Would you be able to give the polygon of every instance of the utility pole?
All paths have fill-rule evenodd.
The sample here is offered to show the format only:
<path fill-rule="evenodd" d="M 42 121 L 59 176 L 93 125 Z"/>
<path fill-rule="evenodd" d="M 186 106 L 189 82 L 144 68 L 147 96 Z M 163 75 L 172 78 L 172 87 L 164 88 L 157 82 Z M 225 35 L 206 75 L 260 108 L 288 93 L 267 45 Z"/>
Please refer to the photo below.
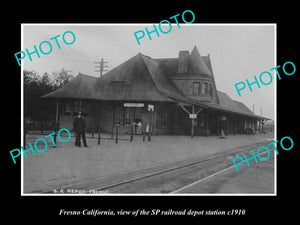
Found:
<path fill-rule="evenodd" d="M 63 73 L 67 73 L 65 74 L 70 75 L 69 73 L 72 73 L 74 71 L 69 71 L 64 69 L 63 67 L 61 72 Z"/>
<path fill-rule="evenodd" d="M 100 69 L 94 71 L 96 72 L 100 72 L 100 78 L 102 75 L 103 71 L 109 71 L 103 68 L 105 67 L 109 67 L 103 64 L 108 63 L 108 61 L 104 61 L 104 60 L 102 57 L 100 62 L 93 62 L 96 64 L 100 64 L 98 67 L 98 65 L 93 67 L 98 68 Z"/>

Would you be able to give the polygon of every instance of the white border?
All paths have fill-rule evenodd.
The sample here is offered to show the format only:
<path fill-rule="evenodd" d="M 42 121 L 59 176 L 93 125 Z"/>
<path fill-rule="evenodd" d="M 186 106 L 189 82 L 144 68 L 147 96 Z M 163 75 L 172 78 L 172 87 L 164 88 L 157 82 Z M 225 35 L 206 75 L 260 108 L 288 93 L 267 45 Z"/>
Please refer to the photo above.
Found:
<path fill-rule="evenodd" d="M 273 141 L 277 140 L 277 79 L 275 79 L 274 98 L 274 110 L 275 108 L 274 115 L 274 136 L 275 140 Z M 277 24 L 275 24 L 274 29 L 274 65 L 277 66 Z M 275 169 L 274 178 L 274 192 L 276 197 L 277 195 L 277 154 L 274 154 L 275 158 L 274 159 L 274 171 Z M 275 145 L 277 149 L 277 142 Z M 275 75 L 274 77 L 276 77 Z"/>
<path fill-rule="evenodd" d="M 278 155 L 274 154 L 274 193 L 258 194 L 199 194 L 56 194 L 48 193 L 44 194 L 36 193 L 24 193 L 24 188 L 23 168 L 24 164 L 23 160 L 23 151 L 21 157 L 21 196 L 86 196 L 84 197 L 93 196 L 277 196 L 277 156 Z M 48 26 L 130 26 L 151 25 L 158 23 L 134 23 L 124 24 L 116 23 L 112 24 L 106 23 L 101 24 L 97 23 L 94 24 L 84 23 L 23 23 L 21 25 L 21 52 L 24 48 L 23 43 L 23 26 L 42 26 L 40 25 Z M 274 26 L 274 67 L 277 66 L 277 23 L 228 23 L 224 24 L 216 23 L 194 23 L 190 24 L 180 24 L 180 26 Z M 21 145 L 23 145 L 24 115 L 23 93 L 24 89 L 23 76 L 23 64 L 21 60 Z M 274 98 L 274 135 L 276 141 L 277 139 L 277 79 L 275 79 Z M 172 23 L 172 26 L 178 25 Z"/>
<path fill-rule="evenodd" d="M 21 146 L 23 146 L 24 142 L 24 102 L 24 85 L 23 68 L 23 64 L 21 60 Z M 23 168 L 24 165 L 23 160 L 23 153 L 21 150 L 21 196 L 26 195 L 25 193 L 24 195 L 24 187 Z M 24 39 L 23 32 L 23 24 L 21 24 L 21 52 L 24 48 L 23 43 L 23 37 Z"/>

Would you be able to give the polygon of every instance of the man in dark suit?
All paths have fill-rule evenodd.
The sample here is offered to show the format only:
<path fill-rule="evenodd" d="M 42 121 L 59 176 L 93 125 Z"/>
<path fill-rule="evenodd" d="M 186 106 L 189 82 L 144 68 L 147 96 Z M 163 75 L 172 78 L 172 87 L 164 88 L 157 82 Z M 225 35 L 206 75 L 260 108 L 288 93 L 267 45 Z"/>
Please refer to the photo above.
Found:
<path fill-rule="evenodd" d="M 85 119 L 82 117 L 81 116 L 81 112 L 79 112 L 78 111 L 77 116 L 74 120 L 73 125 L 73 131 L 76 133 L 75 146 L 80 147 L 81 147 L 81 136 L 82 138 L 82 139 L 84 147 L 88 147 L 86 141 L 85 133 L 86 123 Z"/>

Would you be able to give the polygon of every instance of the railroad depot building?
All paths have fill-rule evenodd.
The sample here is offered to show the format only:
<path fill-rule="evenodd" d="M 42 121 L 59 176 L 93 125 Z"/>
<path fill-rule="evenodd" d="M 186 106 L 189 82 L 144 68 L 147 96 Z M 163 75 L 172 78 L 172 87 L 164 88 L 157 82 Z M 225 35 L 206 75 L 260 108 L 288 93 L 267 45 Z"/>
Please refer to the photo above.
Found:
<path fill-rule="evenodd" d="M 80 73 L 65 86 L 42 97 L 57 102 L 56 117 L 60 127 L 72 130 L 75 113 L 81 111 L 87 122 L 87 131 L 98 131 L 100 125 L 101 132 L 111 132 L 114 127 L 118 127 L 119 133 L 129 133 L 132 123 L 138 121 L 142 122 L 142 131 L 148 123 L 153 134 L 184 135 L 218 135 L 220 131 L 220 121 L 225 119 L 225 133 L 230 134 L 244 133 L 250 130 L 262 129 L 260 125 L 266 118 L 256 115 L 241 102 L 232 100 L 227 94 L 217 90 L 211 61 L 209 56 L 201 56 L 196 47 L 191 51 L 179 51 L 178 58 L 171 58 L 153 59 L 140 53 L 111 70 L 99 78 L 86 75 Z"/>

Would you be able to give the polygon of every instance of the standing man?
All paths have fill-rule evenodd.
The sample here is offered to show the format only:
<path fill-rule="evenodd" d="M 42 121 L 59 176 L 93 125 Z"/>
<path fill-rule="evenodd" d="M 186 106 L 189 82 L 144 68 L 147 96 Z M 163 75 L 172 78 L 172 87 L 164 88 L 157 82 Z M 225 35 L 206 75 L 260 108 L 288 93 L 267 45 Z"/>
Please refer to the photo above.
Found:
<path fill-rule="evenodd" d="M 220 138 L 222 139 L 226 139 L 225 134 L 226 119 L 225 115 L 224 117 L 223 115 L 221 118 L 220 130 L 221 128 L 221 134 Z"/>
<path fill-rule="evenodd" d="M 85 119 L 82 117 L 81 116 L 81 112 L 79 112 L 78 111 L 77 116 L 74 120 L 73 125 L 73 129 L 76 134 L 75 144 L 76 145 L 74 146 L 81 147 L 81 136 L 82 138 L 82 139 L 84 147 L 88 147 L 86 141 L 85 133 L 86 123 Z"/>

